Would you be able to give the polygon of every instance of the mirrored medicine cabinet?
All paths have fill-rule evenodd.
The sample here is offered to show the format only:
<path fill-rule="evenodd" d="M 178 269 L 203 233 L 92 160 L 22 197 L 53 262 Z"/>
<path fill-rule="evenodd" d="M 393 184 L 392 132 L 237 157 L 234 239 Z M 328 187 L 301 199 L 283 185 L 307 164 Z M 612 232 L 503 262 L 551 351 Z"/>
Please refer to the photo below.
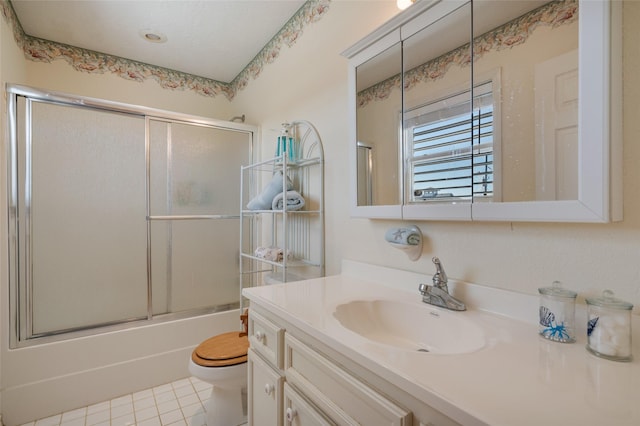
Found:
<path fill-rule="evenodd" d="M 621 220 L 622 165 L 621 92 L 621 12 L 619 2 L 604 0 L 527 0 L 512 2 L 497 0 L 420 0 L 342 53 L 349 58 L 349 76 L 351 215 L 355 217 L 425 220 L 602 222 Z"/>

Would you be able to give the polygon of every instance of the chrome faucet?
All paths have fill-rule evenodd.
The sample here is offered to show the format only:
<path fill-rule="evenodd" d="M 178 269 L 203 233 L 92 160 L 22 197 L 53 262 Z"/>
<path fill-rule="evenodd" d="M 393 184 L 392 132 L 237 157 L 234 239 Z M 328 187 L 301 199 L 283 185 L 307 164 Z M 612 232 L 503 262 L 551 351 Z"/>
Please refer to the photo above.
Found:
<path fill-rule="evenodd" d="M 447 283 L 448 279 L 443 267 L 438 257 L 433 257 L 432 260 L 436 268 L 436 272 L 432 278 L 433 286 L 422 284 L 419 285 L 419 290 L 423 297 L 423 302 L 437 306 L 446 308 L 451 310 L 462 311 L 466 310 L 466 305 L 449 294 Z"/>

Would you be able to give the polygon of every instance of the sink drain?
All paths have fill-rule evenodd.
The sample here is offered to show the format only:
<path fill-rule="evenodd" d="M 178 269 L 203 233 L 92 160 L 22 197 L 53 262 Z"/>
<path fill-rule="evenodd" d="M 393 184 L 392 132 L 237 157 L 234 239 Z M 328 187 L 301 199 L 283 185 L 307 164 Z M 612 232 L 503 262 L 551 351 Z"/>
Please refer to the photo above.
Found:
<path fill-rule="evenodd" d="M 431 352 L 427 349 L 421 348 L 416 351 L 420 352 Z"/>

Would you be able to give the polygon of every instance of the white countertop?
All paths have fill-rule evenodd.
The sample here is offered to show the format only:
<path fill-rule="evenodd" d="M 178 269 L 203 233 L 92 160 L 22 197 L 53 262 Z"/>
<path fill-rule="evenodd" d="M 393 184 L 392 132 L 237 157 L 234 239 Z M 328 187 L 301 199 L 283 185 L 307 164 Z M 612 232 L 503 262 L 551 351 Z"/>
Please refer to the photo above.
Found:
<path fill-rule="evenodd" d="M 472 320 L 483 329 L 487 343 L 482 349 L 468 354 L 442 355 L 394 349 L 369 341 L 341 326 L 333 315 L 336 306 L 349 301 L 385 299 L 422 304 L 418 291 L 411 292 L 350 275 L 341 275 L 304 281 L 245 289 L 243 293 L 251 302 L 252 306 L 260 306 L 341 353 L 384 379 L 464 425 L 520 426 L 529 425 L 561 425 L 640 426 L 640 339 L 635 338 L 633 350 L 635 358 L 632 362 L 616 362 L 598 358 L 585 350 L 586 337 L 580 332 L 577 342 L 571 344 L 555 343 L 538 336 L 537 309 L 514 299 L 514 305 L 533 309 L 531 322 L 482 311 L 471 306 L 467 311 L 454 313 Z M 473 295 L 475 290 L 458 285 L 458 294 L 464 290 Z M 637 338 L 637 318 L 634 314 L 633 334 Z M 508 303 L 508 291 L 500 297 Z"/>

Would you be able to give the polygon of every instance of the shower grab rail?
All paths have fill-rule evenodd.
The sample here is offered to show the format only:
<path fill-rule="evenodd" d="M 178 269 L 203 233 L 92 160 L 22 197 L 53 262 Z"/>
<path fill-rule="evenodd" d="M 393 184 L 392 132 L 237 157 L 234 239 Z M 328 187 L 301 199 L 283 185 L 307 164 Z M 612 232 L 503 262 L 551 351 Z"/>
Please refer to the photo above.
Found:
<path fill-rule="evenodd" d="M 240 215 L 153 215 L 145 217 L 148 220 L 184 220 L 207 219 L 240 219 Z"/>

